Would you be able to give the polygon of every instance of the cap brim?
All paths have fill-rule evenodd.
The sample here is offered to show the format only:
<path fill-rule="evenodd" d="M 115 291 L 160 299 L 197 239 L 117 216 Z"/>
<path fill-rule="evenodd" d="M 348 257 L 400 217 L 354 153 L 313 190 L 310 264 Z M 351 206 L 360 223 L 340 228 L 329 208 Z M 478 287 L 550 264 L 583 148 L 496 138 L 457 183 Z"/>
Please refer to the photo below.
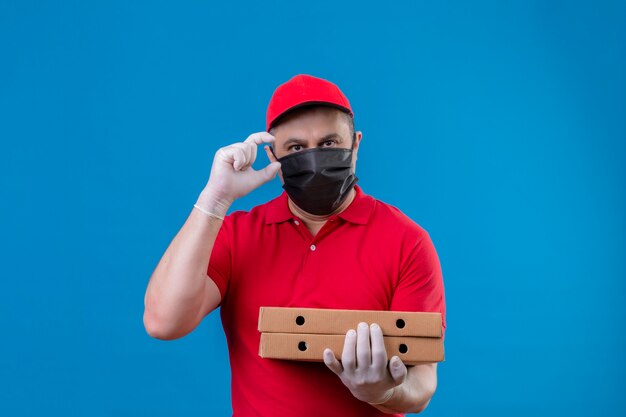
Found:
<path fill-rule="evenodd" d="M 348 108 L 335 103 L 328 102 L 324 101 L 307 101 L 298 104 L 284 111 L 274 118 L 269 127 L 268 131 L 273 127 L 283 118 L 296 109 L 300 109 L 304 107 L 315 106 L 325 106 L 338 109 L 352 116 L 353 115 L 352 111 Z"/>

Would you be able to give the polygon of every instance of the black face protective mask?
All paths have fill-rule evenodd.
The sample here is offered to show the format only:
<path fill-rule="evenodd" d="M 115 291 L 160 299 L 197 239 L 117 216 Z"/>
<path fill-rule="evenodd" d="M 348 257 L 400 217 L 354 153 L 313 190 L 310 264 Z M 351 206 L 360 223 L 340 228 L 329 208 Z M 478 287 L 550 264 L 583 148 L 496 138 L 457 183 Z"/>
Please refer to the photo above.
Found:
<path fill-rule="evenodd" d="M 283 188 L 295 204 L 306 212 L 316 215 L 325 215 L 329 214 L 340 206 L 358 180 L 352 171 L 352 149 L 338 148 L 314 148 L 307 150 L 295 152 L 278 159 L 281 164 L 281 169 L 284 182 Z"/>

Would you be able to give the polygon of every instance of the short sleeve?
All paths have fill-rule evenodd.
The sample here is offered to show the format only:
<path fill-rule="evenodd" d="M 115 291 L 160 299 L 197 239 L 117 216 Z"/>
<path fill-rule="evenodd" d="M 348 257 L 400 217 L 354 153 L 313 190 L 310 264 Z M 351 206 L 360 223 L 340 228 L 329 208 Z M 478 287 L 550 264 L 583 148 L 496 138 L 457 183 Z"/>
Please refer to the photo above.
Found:
<path fill-rule="evenodd" d="M 444 286 L 441 265 L 436 250 L 428 233 L 422 229 L 421 235 L 416 243 L 409 244 L 400 269 L 400 277 L 392 299 L 391 310 L 396 311 L 440 312 L 442 319 L 442 335 L 445 335 L 446 321 L 445 316 L 446 312 Z"/>
<path fill-rule="evenodd" d="M 215 283 L 219 289 L 223 301 L 226 293 L 231 274 L 232 257 L 231 253 L 230 244 L 231 216 L 226 216 L 218 233 L 211 253 L 209 263 L 207 269 L 207 274 Z"/>

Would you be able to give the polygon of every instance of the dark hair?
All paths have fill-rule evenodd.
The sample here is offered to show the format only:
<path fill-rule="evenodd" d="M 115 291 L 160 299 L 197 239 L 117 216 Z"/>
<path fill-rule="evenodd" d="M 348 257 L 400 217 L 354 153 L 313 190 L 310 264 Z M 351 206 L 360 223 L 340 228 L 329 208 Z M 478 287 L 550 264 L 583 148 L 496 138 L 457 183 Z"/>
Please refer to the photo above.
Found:
<path fill-rule="evenodd" d="M 286 115 L 293 115 L 305 112 L 313 108 L 323 107 L 326 108 L 334 108 L 339 111 L 349 127 L 350 133 L 351 138 L 352 136 L 352 144 L 353 146 L 356 140 L 356 135 L 354 122 L 354 118 L 347 112 L 343 110 L 331 106 L 321 105 L 310 105 L 306 106 L 302 106 L 288 111 L 279 116 L 274 122 L 272 127 L 270 128 L 269 132 L 271 135 L 275 128 Z"/>

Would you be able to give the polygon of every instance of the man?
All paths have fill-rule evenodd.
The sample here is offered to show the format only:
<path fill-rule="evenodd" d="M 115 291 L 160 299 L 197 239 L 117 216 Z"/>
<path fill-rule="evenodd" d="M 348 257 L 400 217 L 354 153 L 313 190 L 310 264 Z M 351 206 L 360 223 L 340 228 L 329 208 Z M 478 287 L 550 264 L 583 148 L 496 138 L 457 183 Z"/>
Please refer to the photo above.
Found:
<path fill-rule="evenodd" d="M 406 367 L 396 355 L 388 361 L 380 328 L 374 323 L 362 323 L 347 333 L 342 353 L 325 349 L 323 363 L 264 359 L 258 356 L 260 335 L 257 329 L 259 306 L 442 312 L 442 327 L 445 332 L 445 303 L 442 273 L 436 252 L 428 233 L 396 208 L 366 195 L 356 183 L 355 168 L 362 132 L 354 131 L 353 112 L 347 99 L 335 84 L 323 79 L 302 74 L 277 87 L 267 109 L 267 132 L 253 133 L 243 142 L 221 148 L 216 152 L 208 181 L 183 227 L 172 241 L 152 275 L 146 292 L 144 322 L 148 333 L 155 338 L 171 340 L 189 334 L 218 304 L 226 336 L 232 371 L 232 400 L 234 416 L 376 416 L 424 411 L 437 386 L 436 362 Z M 233 202 L 275 177 L 278 172 L 285 190 L 279 197 L 246 211 L 227 212 Z M 260 171 L 252 168 L 259 144 L 264 144 L 270 163 Z"/>

